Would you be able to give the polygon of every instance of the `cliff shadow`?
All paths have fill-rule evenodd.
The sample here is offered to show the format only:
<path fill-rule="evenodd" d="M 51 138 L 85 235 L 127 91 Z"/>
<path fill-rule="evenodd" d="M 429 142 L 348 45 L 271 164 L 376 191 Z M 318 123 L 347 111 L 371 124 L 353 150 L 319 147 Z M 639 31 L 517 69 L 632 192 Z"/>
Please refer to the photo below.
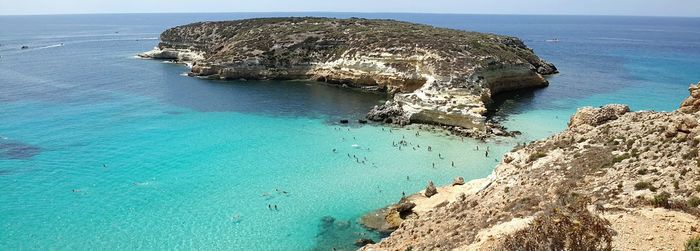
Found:
<path fill-rule="evenodd" d="M 544 91 L 544 88 L 528 88 L 524 89 L 502 92 L 497 94 L 492 97 L 492 102 L 487 105 L 486 119 L 492 121 L 501 123 L 500 122 L 506 121 L 510 115 L 517 114 L 527 110 L 535 109 L 539 102 L 536 100 L 537 94 Z"/>

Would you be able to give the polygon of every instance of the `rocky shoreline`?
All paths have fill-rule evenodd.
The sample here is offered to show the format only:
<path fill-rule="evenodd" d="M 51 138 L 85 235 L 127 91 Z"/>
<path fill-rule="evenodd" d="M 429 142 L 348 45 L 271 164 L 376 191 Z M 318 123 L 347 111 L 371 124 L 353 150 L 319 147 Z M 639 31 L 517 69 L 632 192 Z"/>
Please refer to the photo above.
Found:
<path fill-rule="evenodd" d="M 549 83 L 543 76 L 558 73 L 555 66 L 539 58 L 519 38 L 489 34 L 455 30 L 390 20 L 314 18 L 262 18 L 220 22 L 200 22 L 168 29 L 160 35 L 161 41 L 156 49 L 138 55 L 144 58 L 170 60 L 191 66 L 190 76 L 212 79 L 270 79 L 283 80 L 306 79 L 388 93 L 393 97 L 385 104 L 374 107 L 366 116 L 369 120 L 400 125 L 415 123 L 443 126 L 460 135 L 481 138 L 494 135 L 509 136 L 513 134 L 486 119 L 487 105 L 492 102 L 492 96 L 505 91 L 545 87 Z"/>
<path fill-rule="evenodd" d="M 563 132 L 540 141 L 517 147 L 507 154 L 489 177 L 468 182 L 458 178 L 449 186 L 435 188 L 430 182 L 425 190 L 404 198 L 398 203 L 365 215 L 361 220 L 363 226 L 392 234 L 378 243 L 365 246 L 363 250 L 583 250 L 634 250 L 683 250 L 687 242 L 700 234 L 700 91 L 700 84 L 689 87 L 690 95 L 676 112 L 630 112 L 628 107 L 623 105 L 609 105 L 598 108 L 587 107 L 579 109 L 571 118 L 568 128 Z"/>

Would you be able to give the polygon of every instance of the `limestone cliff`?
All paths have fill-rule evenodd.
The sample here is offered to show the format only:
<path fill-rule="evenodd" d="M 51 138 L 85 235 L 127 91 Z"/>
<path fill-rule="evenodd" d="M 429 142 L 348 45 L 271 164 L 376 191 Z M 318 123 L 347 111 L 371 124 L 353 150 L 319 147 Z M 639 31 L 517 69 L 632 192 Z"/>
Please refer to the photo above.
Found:
<path fill-rule="evenodd" d="M 540 59 L 519 38 L 441 28 L 418 24 L 388 20 L 309 18 L 264 18 L 219 22 L 200 22 L 168 29 L 161 34 L 161 42 L 155 50 L 140 55 L 144 57 L 175 60 L 192 66 L 190 75 L 215 79 L 309 79 L 396 94 L 385 106 L 375 107 L 368 117 L 373 120 L 402 124 L 414 122 L 476 128 L 483 128 L 487 104 L 493 95 L 504 91 L 545 86 L 549 83 L 542 76 L 558 72 L 553 65 Z"/>
<path fill-rule="evenodd" d="M 367 246 L 366 250 L 645 250 L 682 250 L 687 240 L 700 235 L 700 162 L 699 156 L 700 134 L 700 112 L 697 108 L 698 85 L 690 87 L 691 94 L 678 111 L 667 113 L 646 111 L 632 113 L 625 105 L 610 105 L 599 108 L 581 108 L 571 119 L 568 129 L 561 133 L 525 146 L 518 147 L 506 155 L 490 177 L 464 184 L 438 188 L 438 193 L 428 198 L 420 193 L 409 197 L 401 204 L 411 204 L 414 212 L 400 211 L 405 220 L 393 216 L 391 223 L 399 228 L 379 243 Z"/>

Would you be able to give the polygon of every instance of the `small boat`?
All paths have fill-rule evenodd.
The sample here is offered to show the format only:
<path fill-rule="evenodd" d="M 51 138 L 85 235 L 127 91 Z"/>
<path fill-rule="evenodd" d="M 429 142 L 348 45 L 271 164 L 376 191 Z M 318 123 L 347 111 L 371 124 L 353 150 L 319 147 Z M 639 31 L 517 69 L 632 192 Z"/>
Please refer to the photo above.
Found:
<path fill-rule="evenodd" d="M 30 47 L 25 45 L 23 47 L 22 45 L 20 49 L 25 50 L 23 49 L 27 49 Z"/>
<path fill-rule="evenodd" d="M 549 39 L 545 41 L 547 42 L 559 42 L 559 39 L 557 38 L 553 38 L 555 39 Z"/>

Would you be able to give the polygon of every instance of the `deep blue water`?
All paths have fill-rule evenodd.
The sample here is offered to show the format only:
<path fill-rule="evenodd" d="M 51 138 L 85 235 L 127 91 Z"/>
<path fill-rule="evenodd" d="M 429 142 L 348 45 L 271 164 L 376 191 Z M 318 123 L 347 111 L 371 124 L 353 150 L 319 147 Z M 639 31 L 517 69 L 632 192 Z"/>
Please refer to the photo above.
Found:
<path fill-rule="evenodd" d="M 687 95 L 687 86 L 700 78 L 700 18 L 460 15 L 410 14 L 305 13 L 293 15 L 348 17 L 391 18 L 454 28 L 519 36 L 542 57 L 556 64 L 561 73 L 551 77 L 549 88 L 501 95 L 496 116 L 510 128 L 524 132 L 520 138 L 481 143 L 428 132 L 415 137 L 415 129 L 392 129 L 376 125 L 343 127 L 333 124 L 340 118 L 357 118 L 387 97 L 304 81 L 218 82 L 184 77 L 185 67 L 132 57 L 155 46 L 160 32 L 169 27 L 196 21 L 291 15 L 270 13 L 245 14 L 153 14 L 37 16 L 0 16 L 0 233 L 0 250 L 33 249 L 215 249 L 294 250 L 352 248 L 352 241 L 361 236 L 379 237 L 362 229 L 355 221 L 361 214 L 399 199 L 402 192 L 411 193 L 422 189 L 428 179 L 444 185 L 457 175 L 470 179 L 488 176 L 496 162 L 473 149 L 476 144 L 488 144 L 497 157 L 519 142 L 541 138 L 564 129 L 569 116 L 580 106 L 622 102 L 637 110 L 674 110 Z M 415 150 L 393 148 L 391 142 L 404 138 L 424 148 Z M 331 227 L 321 224 L 323 215 L 338 219 Z M 347 154 L 367 159 L 363 165 Z M 269 210 L 267 205 L 278 205 L 278 210 Z M 545 42 L 558 37 L 559 43 Z M 433 153 L 423 149 L 431 144 Z M 439 152 L 448 160 L 438 159 Z"/>

